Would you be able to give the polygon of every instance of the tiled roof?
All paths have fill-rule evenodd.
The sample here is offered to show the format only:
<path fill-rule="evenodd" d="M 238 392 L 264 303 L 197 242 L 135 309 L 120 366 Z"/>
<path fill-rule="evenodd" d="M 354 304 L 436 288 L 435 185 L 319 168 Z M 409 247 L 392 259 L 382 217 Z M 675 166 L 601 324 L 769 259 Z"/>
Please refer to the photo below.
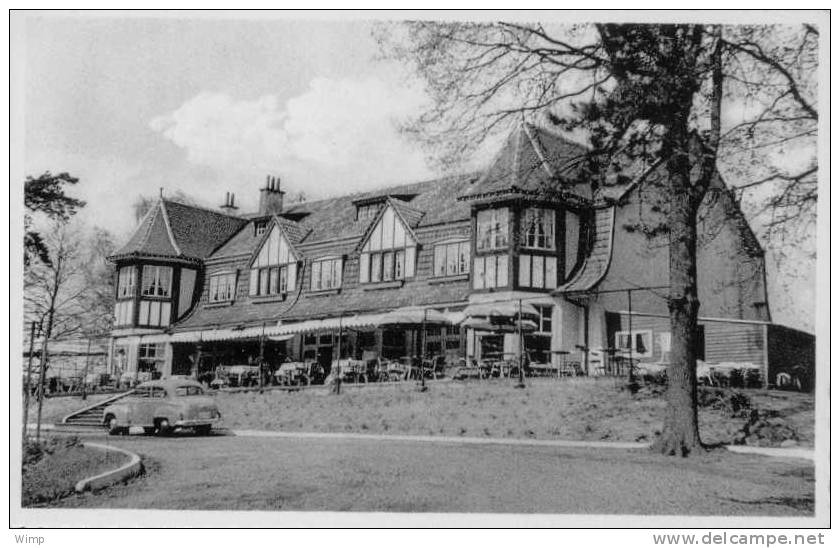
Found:
<path fill-rule="evenodd" d="M 113 257 L 132 255 L 197 259 L 203 259 L 209 255 L 243 226 L 247 221 L 210 210 L 166 200 L 159 200 L 146 215 L 130 239 Z"/>
<path fill-rule="evenodd" d="M 126 244 L 113 255 L 118 256 L 132 254 L 159 256 L 169 256 L 176 257 L 181 254 L 168 228 L 165 211 L 161 207 L 161 202 L 157 202 L 146 214 L 132 236 Z"/>
<path fill-rule="evenodd" d="M 377 191 L 359 193 L 316 201 L 288 204 L 280 216 L 285 227 L 292 226 L 302 235 L 299 243 L 306 245 L 314 243 L 363 238 L 373 219 L 357 220 L 355 202 L 380 196 L 389 200 L 413 228 L 470 219 L 470 205 L 456 200 L 459 196 L 468 191 L 477 178 L 476 174 L 463 174 L 410 184 L 385 188 Z M 260 240 L 260 236 L 255 236 L 253 224 L 257 219 L 253 219 L 213 254 L 212 259 L 251 253 Z M 411 196 L 415 196 L 409 203 L 392 196 Z M 355 243 L 349 247 L 348 252 L 355 248 Z M 301 219 L 296 222 L 286 217 Z"/>
<path fill-rule="evenodd" d="M 420 221 L 425 214 L 425 212 L 410 207 L 407 202 L 399 199 L 389 197 L 388 202 L 387 203 L 391 204 L 397 212 L 412 229 L 419 225 Z"/>
<path fill-rule="evenodd" d="M 599 283 L 606 273 L 609 266 L 612 254 L 612 249 L 615 211 L 614 207 L 595 209 L 595 235 L 592 249 L 579 270 L 567 283 L 557 289 L 555 293 L 559 294 L 588 291 L 592 289 Z"/>
<path fill-rule="evenodd" d="M 358 286 L 344 288 L 337 294 L 314 296 L 304 293 L 291 295 L 284 301 L 267 304 L 255 304 L 248 298 L 240 298 L 229 306 L 214 308 L 200 304 L 184 319 L 174 326 L 173 331 L 185 331 L 208 328 L 215 326 L 256 325 L 264 322 L 274 324 L 279 320 L 291 321 L 388 310 L 405 306 L 426 306 L 466 302 L 469 294 L 469 281 L 444 284 L 428 284 L 423 281 L 410 281 L 398 290 L 367 290 Z"/>
<path fill-rule="evenodd" d="M 475 197 L 513 191 L 538 192 L 550 188 L 556 190 L 557 184 L 562 184 L 565 190 L 586 195 L 585 190 L 577 185 L 576 178 L 587 152 L 586 148 L 546 129 L 523 122 L 508 138 L 505 144 L 492 161 L 489 167 L 466 197 Z"/>

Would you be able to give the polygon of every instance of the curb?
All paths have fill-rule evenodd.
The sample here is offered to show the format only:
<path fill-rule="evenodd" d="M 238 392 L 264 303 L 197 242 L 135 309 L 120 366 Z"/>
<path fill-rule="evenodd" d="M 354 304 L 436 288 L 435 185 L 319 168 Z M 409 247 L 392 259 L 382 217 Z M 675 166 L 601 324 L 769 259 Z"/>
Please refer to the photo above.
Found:
<path fill-rule="evenodd" d="M 567 448 L 630 449 L 647 449 L 651 446 L 647 443 L 631 442 L 614 442 L 567 440 L 550 440 L 464 437 L 404 435 L 389 435 L 346 433 L 312 432 L 290 432 L 243 430 L 230 430 L 231 435 L 243 437 L 317 439 L 335 439 L 378 441 L 397 441 L 442 443 L 474 445 L 494 445 L 535 446 Z M 815 457 L 814 450 L 805 448 L 776 448 L 727 445 L 726 449 L 732 453 L 754 454 L 772 457 L 804 459 L 814 461 Z"/>
<path fill-rule="evenodd" d="M 578 448 L 640 449 L 646 449 L 650 446 L 646 443 L 553 440 L 490 438 L 438 436 L 400 435 L 388 435 L 345 433 L 311 432 L 289 432 L 242 430 L 230 430 L 231 435 L 243 437 L 325 439 L 339 439 L 377 441 L 398 441 L 480 445 L 506 445 Z"/>
<path fill-rule="evenodd" d="M 731 452 L 745 454 L 757 454 L 771 457 L 788 458 L 795 458 L 815 461 L 815 452 L 813 449 L 799 448 L 781 448 L 765 447 L 742 445 L 727 445 L 726 449 Z"/>
<path fill-rule="evenodd" d="M 81 493 L 87 490 L 96 490 L 123 481 L 140 473 L 142 469 L 142 463 L 139 455 L 123 449 L 107 445 L 95 443 L 84 443 L 84 447 L 89 447 L 105 451 L 115 451 L 126 455 L 130 457 L 129 462 L 116 469 L 80 480 L 75 486 L 75 492 Z"/>

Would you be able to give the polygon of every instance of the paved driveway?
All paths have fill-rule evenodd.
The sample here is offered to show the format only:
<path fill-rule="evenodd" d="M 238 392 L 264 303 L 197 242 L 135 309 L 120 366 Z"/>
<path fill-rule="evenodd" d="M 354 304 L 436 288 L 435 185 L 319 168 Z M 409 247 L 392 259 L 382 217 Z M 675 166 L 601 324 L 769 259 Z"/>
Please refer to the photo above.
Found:
<path fill-rule="evenodd" d="M 813 466 L 808 462 L 717 452 L 694 459 L 664 458 L 643 450 L 562 448 L 531 446 L 477 445 L 348 439 L 309 439 L 220 436 L 198 437 L 189 436 L 161 438 L 139 436 L 107 438 L 109 442 L 141 454 L 148 469 L 147 475 L 124 486 L 113 487 L 101 493 L 70 497 L 59 504 L 63 507 L 169 509 L 446 512 L 727 515 L 813 516 Z"/>

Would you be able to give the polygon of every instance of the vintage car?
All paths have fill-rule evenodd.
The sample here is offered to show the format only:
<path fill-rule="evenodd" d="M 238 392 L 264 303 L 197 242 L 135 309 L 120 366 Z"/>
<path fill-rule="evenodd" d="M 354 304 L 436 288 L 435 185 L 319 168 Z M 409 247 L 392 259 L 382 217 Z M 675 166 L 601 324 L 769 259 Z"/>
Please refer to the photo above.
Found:
<path fill-rule="evenodd" d="M 183 379 L 167 379 L 144 382 L 137 386 L 131 394 L 106 407 L 103 412 L 103 423 L 111 435 L 126 434 L 130 427 L 142 427 L 146 433 L 165 435 L 176 428 L 192 428 L 197 434 L 209 434 L 213 425 L 221 419 L 221 415 L 212 397 L 205 395 L 203 386 L 196 381 Z"/>

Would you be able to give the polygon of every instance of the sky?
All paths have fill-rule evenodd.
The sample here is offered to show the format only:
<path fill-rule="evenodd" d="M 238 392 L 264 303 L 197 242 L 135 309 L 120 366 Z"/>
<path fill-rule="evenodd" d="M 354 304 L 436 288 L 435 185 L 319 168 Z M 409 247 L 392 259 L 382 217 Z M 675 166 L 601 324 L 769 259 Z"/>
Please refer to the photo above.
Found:
<path fill-rule="evenodd" d="M 378 51 L 368 24 L 321 21 L 47 17 L 29 19 L 26 26 L 25 173 L 68 171 L 81 180 L 77 193 L 89 202 L 86 220 L 122 234 L 133 225 L 130 204 L 140 195 L 172 194 L 180 189 L 213 207 L 221 204 L 226 191 L 234 192 L 242 211 L 255 210 L 260 186 L 268 174 L 279 176 L 290 198 L 302 192 L 310 199 L 433 176 L 420 149 L 400 134 L 395 122 L 421 109 L 426 97 L 401 67 L 375 59 Z"/>
<path fill-rule="evenodd" d="M 252 16 L 199 17 L 191 17 L 31 16 L 25 20 L 24 127 L 24 167 L 26 175 L 66 171 L 81 180 L 74 193 L 89 203 L 84 212 L 85 222 L 112 230 L 120 240 L 126 238 L 135 225 L 132 206 L 139 196 L 173 195 L 180 190 L 208 207 L 220 206 L 227 191 L 235 193 L 240 212 L 254 211 L 267 174 L 279 176 L 289 198 L 296 199 L 302 191 L 309 200 L 436 176 L 418 146 L 399 132 L 397 122 L 421 111 L 428 100 L 420 84 L 404 67 L 380 59 L 369 21 L 265 19 Z M 779 263 L 770 255 L 767 262 L 771 307 L 776 322 L 813 330 L 814 261 Z"/>

